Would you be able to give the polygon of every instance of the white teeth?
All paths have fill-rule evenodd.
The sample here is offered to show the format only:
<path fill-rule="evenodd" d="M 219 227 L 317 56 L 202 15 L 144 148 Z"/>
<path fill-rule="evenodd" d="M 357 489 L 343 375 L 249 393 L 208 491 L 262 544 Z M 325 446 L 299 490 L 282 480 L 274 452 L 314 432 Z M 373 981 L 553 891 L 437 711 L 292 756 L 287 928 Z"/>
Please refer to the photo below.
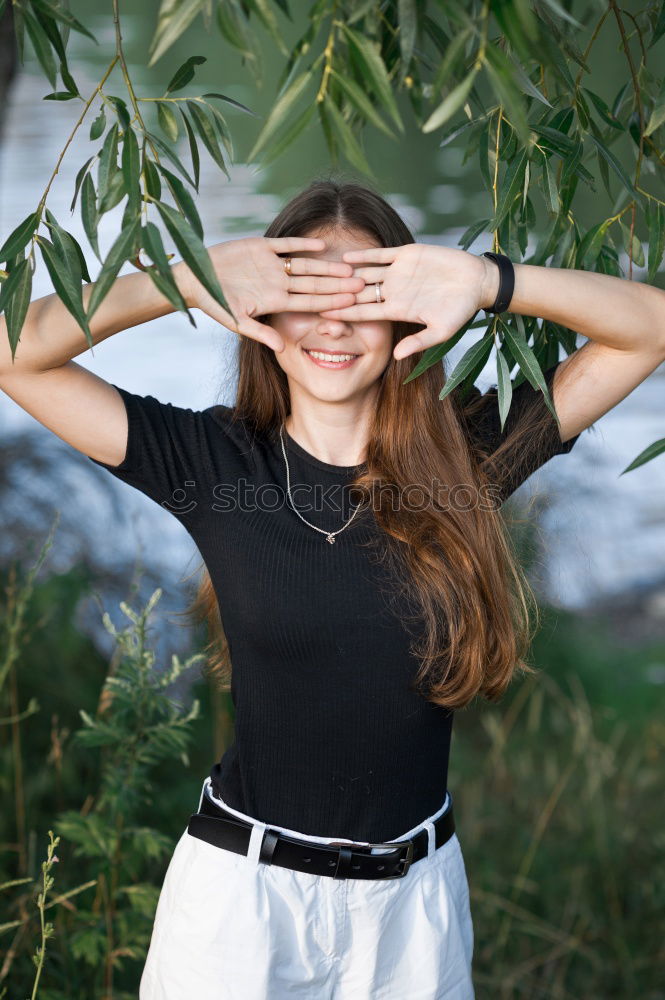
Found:
<path fill-rule="evenodd" d="M 318 359 L 335 362 L 341 362 L 350 360 L 356 357 L 357 355 L 350 354 L 344 355 L 333 355 L 309 350 L 305 352 Z"/>

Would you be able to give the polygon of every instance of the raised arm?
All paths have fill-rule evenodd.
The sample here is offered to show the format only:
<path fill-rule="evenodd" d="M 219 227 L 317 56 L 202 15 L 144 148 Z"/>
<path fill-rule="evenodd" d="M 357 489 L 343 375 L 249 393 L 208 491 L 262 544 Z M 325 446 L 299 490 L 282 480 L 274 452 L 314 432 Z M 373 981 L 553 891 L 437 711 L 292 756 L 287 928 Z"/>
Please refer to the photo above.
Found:
<path fill-rule="evenodd" d="M 83 331 L 54 293 L 31 302 L 13 360 L 11 354 L 4 318 L 0 318 L 0 388 L 33 417 L 79 451 L 96 460 L 113 466 L 121 464 L 126 454 L 128 427 L 126 408 L 116 388 L 72 360 L 89 348 Z M 271 327 L 257 322 L 251 317 L 284 310 L 317 311 L 328 306 L 344 306 L 353 301 L 353 292 L 365 286 L 361 278 L 353 278 L 351 265 L 311 259 L 307 265 L 308 273 L 289 278 L 278 255 L 304 249 L 313 252 L 324 250 L 324 240 L 299 238 L 267 239 L 261 237 L 229 241 L 212 247 L 210 253 L 227 300 L 238 320 L 237 327 L 231 316 L 208 295 L 183 262 L 173 265 L 173 275 L 189 308 L 199 308 L 231 330 L 277 347 L 280 337 Z M 118 332 L 173 312 L 171 304 L 155 287 L 147 274 L 139 272 L 118 278 L 89 322 L 94 345 Z M 83 288 L 83 301 L 86 306 L 93 287 L 92 283 Z"/>

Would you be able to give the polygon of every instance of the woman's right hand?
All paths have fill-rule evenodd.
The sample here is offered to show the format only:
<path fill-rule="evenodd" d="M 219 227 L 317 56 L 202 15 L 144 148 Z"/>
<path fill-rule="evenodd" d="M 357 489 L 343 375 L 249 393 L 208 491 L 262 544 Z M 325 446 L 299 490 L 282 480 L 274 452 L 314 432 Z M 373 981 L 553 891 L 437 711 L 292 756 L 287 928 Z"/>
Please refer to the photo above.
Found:
<path fill-rule="evenodd" d="M 279 352 L 284 348 L 282 336 L 270 326 L 257 322 L 254 317 L 287 311 L 314 312 L 346 307 L 355 303 L 355 295 L 365 287 L 364 279 L 353 276 L 353 266 L 347 263 L 321 260 L 310 257 L 293 257 L 290 276 L 286 271 L 280 254 L 315 253 L 324 251 L 327 245 L 322 238 L 290 237 L 280 238 L 250 237 L 220 243 L 207 248 L 227 302 L 238 320 L 237 326 L 231 316 L 205 289 L 183 261 L 174 265 L 174 276 L 189 308 L 199 308 L 212 318 L 230 330 L 257 340 Z"/>

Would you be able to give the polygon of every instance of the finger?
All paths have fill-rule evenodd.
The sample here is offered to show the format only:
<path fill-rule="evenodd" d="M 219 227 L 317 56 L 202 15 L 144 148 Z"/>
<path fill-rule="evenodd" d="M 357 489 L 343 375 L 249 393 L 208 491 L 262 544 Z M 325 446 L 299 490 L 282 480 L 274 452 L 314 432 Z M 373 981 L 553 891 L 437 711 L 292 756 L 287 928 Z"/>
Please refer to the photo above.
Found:
<path fill-rule="evenodd" d="M 288 288 L 289 293 L 310 293 L 329 294 L 342 292 L 351 293 L 359 293 L 366 287 L 363 278 L 349 277 L 337 277 L 304 275 L 302 276 L 292 276 Z"/>
<path fill-rule="evenodd" d="M 357 304 L 351 305 L 347 308 L 329 306 L 330 308 L 321 310 L 321 315 L 325 318 L 341 319 L 346 321 L 355 322 L 384 320 L 388 320 L 392 319 L 386 308 L 386 303 L 375 303 Z"/>
<path fill-rule="evenodd" d="M 419 351 L 423 351 L 434 345 L 446 342 L 453 334 L 446 331 L 425 329 L 417 333 L 404 338 L 394 347 L 393 355 L 396 360 L 403 359 Z"/>
<path fill-rule="evenodd" d="M 368 264 L 373 262 L 381 264 L 389 264 L 394 260 L 400 248 L 369 248 L 363 250 L 347 251 L 342 255 L 345 262 L 354 263 L 364 263 Z"/>
<path fill-rule="evenodd" d="M 284 348 L 284 341 L 280 334 L 269 325 L 260 323 L 248 317 L 244 317 L 237 332 L 240 333 L 265 344 L 272 349 L 281 352 Z"/>
<path fill-rule="evenodd" d="M 305 312 L 320 312 L 325 309 L 339 310 L 349 306 L 353 306 L 355 302 L 355 294 L 347 291 L 329 295 L 305 294 L 296 293 L 287 297 L 286 311 Z"/>
<path fill-rule="evenodd" d="M 302 251 L 316 252 L 325 249 L 326 245 L 322 238 L 292 237 L 283 237 L 281 238 L 267 238 L 268 246 L 277 253 L 286 253 Z"/>
<path fill-rule="evenodd" d="M 353 268 L 350 264 L 339 261 L 328 261 L 319 259 L 304 257 L 292 257 L 290 271 L 291 275 L 302 275 L 306 274 L 323 275 L 342 277 L 354 276 L 353 272 Z"/>
<path fill-rule="evenodd" d="M 388 272 L 388 266 L 361 267 L 357 266 L 353 268 L 353 277 L 362 277 L 367 285 L 383 281 Z"/>

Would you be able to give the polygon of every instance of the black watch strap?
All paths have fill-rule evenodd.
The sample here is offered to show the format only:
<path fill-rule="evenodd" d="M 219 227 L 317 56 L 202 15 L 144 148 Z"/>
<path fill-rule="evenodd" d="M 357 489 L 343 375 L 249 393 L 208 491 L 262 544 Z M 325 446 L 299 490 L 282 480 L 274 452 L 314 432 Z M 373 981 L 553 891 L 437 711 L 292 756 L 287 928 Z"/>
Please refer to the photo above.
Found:
<path fill-rule="evenodd" d="M 484 310 L 487 313 L 501 313 L 507 310 L 512 298 L 515 283 L 514 268 L 510 259 L 505 255 L 498 253 L 490 252 L 486 252 L 481 255 L 491 259 L 496 263 L 499 268 L 499 289 L 494 304 L 490 307 Z"/>

